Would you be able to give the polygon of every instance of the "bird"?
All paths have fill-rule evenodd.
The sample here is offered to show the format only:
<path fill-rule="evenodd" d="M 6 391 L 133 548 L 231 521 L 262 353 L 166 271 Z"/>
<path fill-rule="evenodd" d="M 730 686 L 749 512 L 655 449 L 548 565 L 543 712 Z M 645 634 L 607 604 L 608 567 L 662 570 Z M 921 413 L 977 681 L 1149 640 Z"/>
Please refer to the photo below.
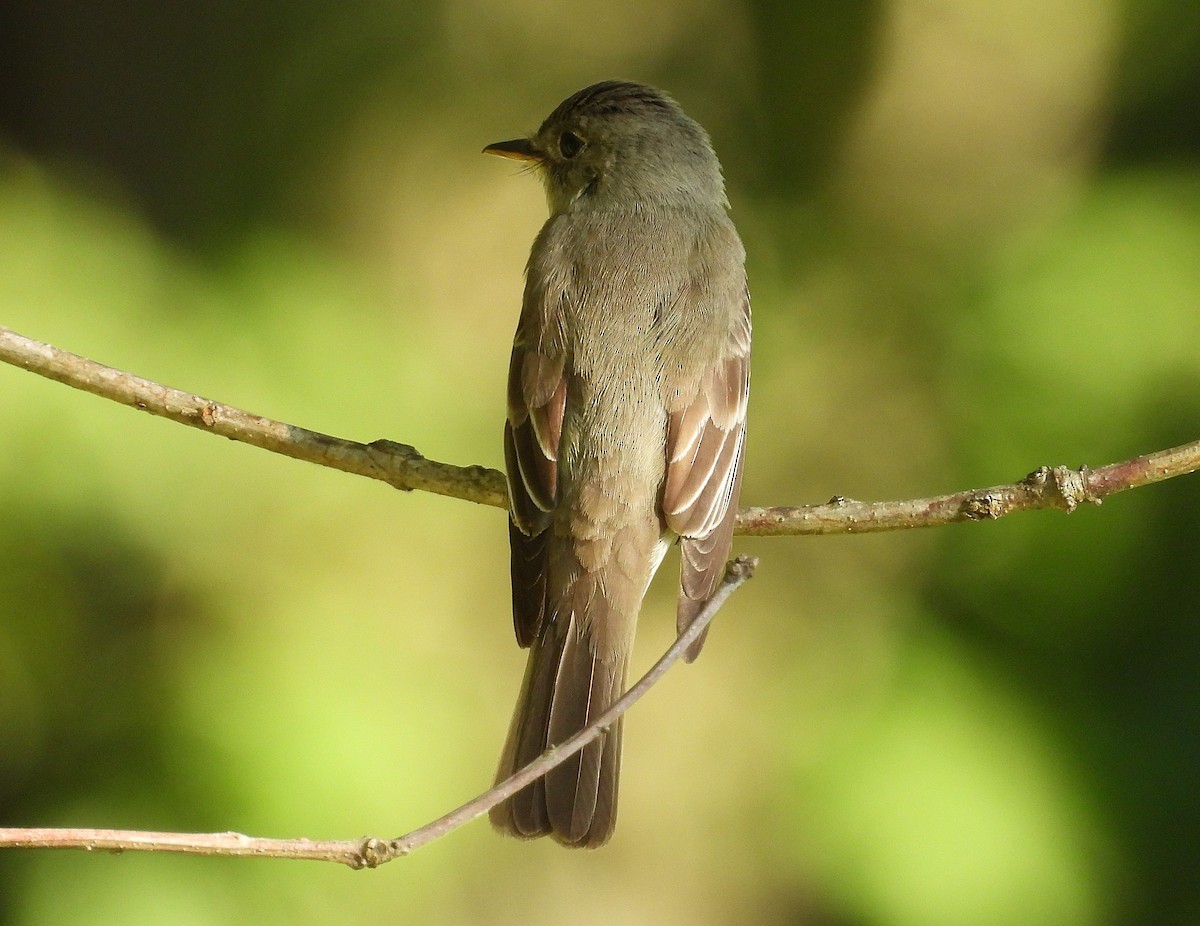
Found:
<path fill-rule="evenodd" d="M 676 631 L 682 633 L 720 585 L 729 553 L 741 484 L 750 375 L 751 315 L 743 246 L 730 217 L 722 172 L 708 135 L 666 92 L 635 82 L 607 79 L 565 98 L 530 136 L 489 145 L 483 151 L 530 165 L 543 181 L 550 215 L 532 245 L 509 367 L 503 441 L 508 492 L 512 610 L 517 643 L 531 652 L 497 773 L 498 782 L 585 727 L 624 691 L 641 600 L 670 545 L 681 549 Z M 489 812 L 495 829 L 525 839 L 547 836 L 566 847 L 597 848 L 610 840 L 616 822 L 623 724 L 619 721 L 566 761 Z M 701 637 L 686 655 L 691 662 L 705 641 Z"/>

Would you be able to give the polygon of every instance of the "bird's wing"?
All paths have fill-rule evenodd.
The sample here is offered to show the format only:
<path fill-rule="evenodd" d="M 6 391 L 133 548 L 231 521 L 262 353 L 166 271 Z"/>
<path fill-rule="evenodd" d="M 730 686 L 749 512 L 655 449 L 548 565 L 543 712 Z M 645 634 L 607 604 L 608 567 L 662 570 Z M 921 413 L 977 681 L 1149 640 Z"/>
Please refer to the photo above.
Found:
<path fill-rule="evenodd" d="M 510 539 L 514 625 L 518 644 L 527 648 L 536 637 L 545 613 L 545 551 L 550 515 L 558 499 L 558 455 L 567 391 L 564 355 L 552 356 L 535 348 L 536 340 L 525 338 L 525 318 L 517 333 L 510 362 L 507 393 L 507 420 L 503 431 L 510 514 Z"/>
<path fill-rule="evenodd" d="M 742 473 L 744 437 L 750 373 L 751 314 L 748 294 L 743 290 L 741 310 L 736 316 L 723 350 L 700 378 L 695 392 L 669 413 L 667 439 L 667 466 L 662 505 L 666 526 L 681 537 L 681 582 L 677 618 L 678 632 L 684 631 L 711 596 L 722 579 L 730 548 Z M 689 659 L 697 656 L 702 640 L 689 651 Z"/>

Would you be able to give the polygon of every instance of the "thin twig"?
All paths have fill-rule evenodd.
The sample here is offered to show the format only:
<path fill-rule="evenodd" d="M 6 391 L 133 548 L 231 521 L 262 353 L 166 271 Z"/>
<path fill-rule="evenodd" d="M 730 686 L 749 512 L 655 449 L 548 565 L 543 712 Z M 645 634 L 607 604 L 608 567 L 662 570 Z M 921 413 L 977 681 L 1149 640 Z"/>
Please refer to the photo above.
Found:
<path fill-rule="evenodd" d="M 505 479 L 499 471 L 480 466 L 462 467 L 430 460 L 408 445 L 380 439 L 367 445 L 269 419 L 147 380 L 23 336 L 0 325 L 0 360 L 57 381 L 162 417 L 298 459 L 380 480 L 400 489 L 425 491 L 501 508 L 508 506 Z M 1200 441 L 1093 469 L 1043 466 L 1019 482 L 928 498 L 902 501 L 864 502 L 837 497 L 818 505 L 742 509 L 734 532 L 743 535 L 773 536 L 880 532 L 933 526 L 962 521 L 992 520 L 1021 511 L 1050 508 L 1071 511 L 1081 503 L 1098 504 L 1107 495 L 1200 470 Z"/>
<path fill-rule="evenodd" d="M 485 813 L 572 756 L 610 727 L 635 703 L 640 700 L 687 651 L 690 646 L 703 635 L 705 630 L 729 596 L 754 575 L 759 561 L 755 557 L 741 556 L 729 562 L 723 582 L 700 613 L 643 677 L 588 726 L 561 744 L 549 749 L 538 758 L 482 795 L 439 819 L 393 841 L 391 845 L 397 855 L 404 855 L 455 828 Z"/>
<path fill-rule="evenodd" d="M 364 444 L 283 423 L 150 381 L 32 339 L 0 326 L 0 359 L 53 380 L 173 421 L 301 460 L 384 481 L 401 490 L 420 490 L 503 508 L 508 504 L 503 474 L 480 466 L 461 467 L 428 460 L 410 446 L 384 440 Z"/>
<path fill-rule="evenodd" d="M 119 854 L 125 851 L 162 852 L 217 856 L 252 856 L 266 858 L 306 859 L 339 862 L 354 868 L 365 867 L 366 840 L 354 841 L 256 838 L 233 832 L 219 833 L 183 833 L 81 828 L 0 828 L 0 848 L 36 848 L 81 849 Z"/>
<path fill-rule="evenodd" d="M 656 684 L 702 634 L 730 595 L 753 575 L 758 562 L 755 557 L 739 557 L 729 563 L 724 581 L 707 605 L 645 675 L 588 726 L 563 743 L 550 749 L 506 780 L 440 818 L 405 835 L 390 840 L 368 837 L 357 840 L 270 839 L 231 833 L 199 834 L 68 828 L 0 828 L 0 848 L 67 848 L 118 852 L 129 851 L 168 852 L 217 856 L 252 856 L 264 858 L 303 859 L 338 862 L 355 869 L 375 867 L 405 855 L 480 816 L 572 756 L 607 729 Z"/>
<path fill-rule="evenodd" d="M 1109 495 L 1194 472 L 1200 469 L 1200 441 L 1095 468 L 1056 466 L 1042 466 L 1018 482 L 928 498 L 901 501 L 865 502 L 836 497 L 824 505 L 743 509 L 739 514 L 737 533 L 764 536 L 878 532 L 937 526 L 954 522 L 992 520 L 1023 511 L 1051 508 L 1071 512 L 1084 503 L 1098 505 Z"/>

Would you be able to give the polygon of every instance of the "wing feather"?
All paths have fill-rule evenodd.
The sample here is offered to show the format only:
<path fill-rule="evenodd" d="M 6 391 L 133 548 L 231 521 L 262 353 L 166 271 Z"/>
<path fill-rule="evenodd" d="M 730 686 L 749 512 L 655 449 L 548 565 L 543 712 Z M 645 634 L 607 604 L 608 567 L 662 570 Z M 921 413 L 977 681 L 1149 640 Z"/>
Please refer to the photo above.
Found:
<path fill-rule="evenodd" d="M 701 377 L 693 397 L 671 413 L 668 423 L 667 468 L 662 501 L 665 525 L 680 537 L 681 557 L 680 591 L 676 624 L 680 633 L 688 626 L 714 592 L 723 575 L 731 544 L 742 473 L 746 413 L 749 390 L 751 321 L 748 295 L 743 297 L 742 308 L 731 327 L 723 353 Z M 694 660 L 703 642 L 703 638 L 687 653 Z"/>
<path fill-rule="evenodd" d="M 725 353 L 700 378 L 695 392 L 685 404 L 671 413 L 668 424 L 667 449 L 667 468 L 662 504 L 667 526 L 683 538 L 695 538 L 707 535 L 722 521 L 740 465 L 749 387 L 749 302 L 747 297 L 726 342 Z"/>
<path fill-rule="evenodd" d="M 564 360 L 525 348 L 519 331 L 510 362 L 507 396 L 508 412 L 504 440 L 510 515 L 510 539 L 514 626 L 518 643 L 525 648 L 537 637 L 546 613 L 545 577 L 546 533 L 558 495 L 558 453 L 567 392 Z"/>

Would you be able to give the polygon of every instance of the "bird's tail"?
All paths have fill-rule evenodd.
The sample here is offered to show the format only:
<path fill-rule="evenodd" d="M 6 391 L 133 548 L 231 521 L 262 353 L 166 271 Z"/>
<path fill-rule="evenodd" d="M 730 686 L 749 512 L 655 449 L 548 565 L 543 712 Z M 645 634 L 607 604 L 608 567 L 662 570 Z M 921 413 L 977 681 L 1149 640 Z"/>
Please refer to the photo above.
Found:
<path fill-rule="evenodd" d="M 606 711 L 624 690 L 630 646 L 598 646 L 592 631 L 618 615 L 597 615 L 596 610 L 606 604 L 603 594 L 589 595 L 588 608 L 563 607 L 545 621 L 532 645 L 522 687 L 496 778 L 502 781 L 540 755 L 548 746 L 562 743 Z M 622 725 L 620 720 L 564 763 L 490 811 L 491 823 L 498 829 L 523 839 L 549 835 L 564 846 L 593 848 L 601 846 L 611 837 L 615 824 L 621 755 Z M 584 575 L 578 584 L 586 584 L 589 577 Z"/>

